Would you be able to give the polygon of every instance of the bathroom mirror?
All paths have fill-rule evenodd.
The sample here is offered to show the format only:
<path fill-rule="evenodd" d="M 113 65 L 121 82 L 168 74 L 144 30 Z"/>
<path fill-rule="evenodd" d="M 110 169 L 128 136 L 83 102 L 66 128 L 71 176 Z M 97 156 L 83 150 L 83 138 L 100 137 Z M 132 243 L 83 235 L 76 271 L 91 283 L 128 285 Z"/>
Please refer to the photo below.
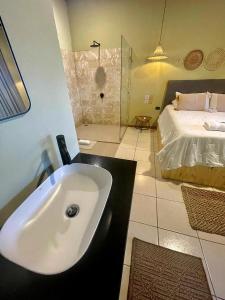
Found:
<path fill-rule="evenodd" d="M 30 106 L 30 102 L 29 97 L 20 72 L 14 55 L 4 26 L 1 17 L 0 19 L 0 121 L 14 117 L 25 113 L 29 110 Z"/>

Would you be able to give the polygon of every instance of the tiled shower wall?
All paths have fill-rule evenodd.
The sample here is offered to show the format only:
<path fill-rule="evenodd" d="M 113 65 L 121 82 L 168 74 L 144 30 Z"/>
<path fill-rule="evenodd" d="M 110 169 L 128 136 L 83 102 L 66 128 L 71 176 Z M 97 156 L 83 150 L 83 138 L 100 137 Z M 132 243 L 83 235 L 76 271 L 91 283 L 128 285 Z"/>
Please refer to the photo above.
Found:
<path fill-rule="evenodd" d="M 87 51 L 74 52 L 65 50 L 61 50 L 63 62 L 73 113 L 75 124 L 77 127 L 81 124 L 105 124 L 120 125 L 120 95 L 121 73 L 121 48 L 107 49 L 100 49 L 100 59 L 98 53 L 98 48 Z M 103 98 L 100 97 L 100 93 L 104 94 Z"/>
<path fill-rule="evenodd" d="M 62 56 L 65 75 L 66 77 L 67 85 L 69 93 L 73 114 L 75 126 L 78 126 L 83 123 L 82 108 L 82 107 L 80 99 L 78 86 L 76 72 L 75 68 L 74 53 L 71 51 L 61 49 L 61 52 Z"/>
<path fill-rule="evenodd" d="M 92 124 L 120 124 L 120 93 L 121 71 L 121 48 L 105 49 L 100 49 L 100 59 L 98 54 L 99 48 L 92 49 L 94 50 L 75 52 L 75 63 L 78 87 L 83 113 L 83 123 Z M 104 93 L 104 98 L 100 98 L 100 93 Z"/>

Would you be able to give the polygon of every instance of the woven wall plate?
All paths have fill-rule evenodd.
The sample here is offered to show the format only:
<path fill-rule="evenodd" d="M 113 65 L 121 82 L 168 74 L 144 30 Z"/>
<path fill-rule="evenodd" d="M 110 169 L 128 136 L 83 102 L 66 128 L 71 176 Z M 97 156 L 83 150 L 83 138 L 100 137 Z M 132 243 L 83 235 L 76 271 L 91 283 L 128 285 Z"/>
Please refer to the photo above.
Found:
<path fill-rule="evenodd" d="M 210 71 L 214 71 L 216 70 L 224 64 L 225 60 L 225 50 L 222 48 L 217 48 L 208 54 L 208 55 L 204 60 L 204 66 L 206 70 Z"/>
<path fill-rule="evenodd" d="M 184 59 L 184 65 L 185 69 L 190 70 L 194 70 L 198 68 L 202 63 L 204 55 L 202 50 L 193 50 L 189 52 Z"/>

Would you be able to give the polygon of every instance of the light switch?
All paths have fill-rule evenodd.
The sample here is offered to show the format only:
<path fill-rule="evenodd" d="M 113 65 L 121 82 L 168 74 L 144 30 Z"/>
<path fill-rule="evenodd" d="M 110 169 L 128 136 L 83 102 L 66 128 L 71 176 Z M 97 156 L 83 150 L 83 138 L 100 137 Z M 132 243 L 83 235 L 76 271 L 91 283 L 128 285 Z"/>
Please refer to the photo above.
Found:
<path fill-rule="evenodd" d="M 147 104 L 150 102 L 150 96 L 151 95 L 147 94 L 145 95 L 144 96 L 144 103 Z"/>

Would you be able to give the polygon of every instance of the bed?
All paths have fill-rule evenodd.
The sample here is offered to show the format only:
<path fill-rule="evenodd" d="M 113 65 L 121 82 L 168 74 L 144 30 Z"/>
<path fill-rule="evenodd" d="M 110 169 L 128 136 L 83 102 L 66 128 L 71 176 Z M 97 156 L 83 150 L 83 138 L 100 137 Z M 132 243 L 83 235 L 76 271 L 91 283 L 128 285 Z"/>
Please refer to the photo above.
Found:
<path fill-rule="evenodd" d="M 225 112 L 221 112 L 211 113 L 203 111 L 175 111 L 171 103 L 175 98 L 176 91 L 184 93 L 198 93 L 207 91 L 217 93 L 225 93 L 225 79 L 217 79 L 213 80 L 181 80 L 169 81 L 167 87 L 163 107 L 163 111 L 160 116 L 158 122 L 158 135 L 160 147 L 160 151 L 157 155 L 159 160 L 162 172 L 162 177 L 181 181 L 188 182 L 225 189 L 225 132 L 207 131 L 203 126 L 204 122 L 210 120 L 216 120 L 220 122 L 225 122 Z"/>

